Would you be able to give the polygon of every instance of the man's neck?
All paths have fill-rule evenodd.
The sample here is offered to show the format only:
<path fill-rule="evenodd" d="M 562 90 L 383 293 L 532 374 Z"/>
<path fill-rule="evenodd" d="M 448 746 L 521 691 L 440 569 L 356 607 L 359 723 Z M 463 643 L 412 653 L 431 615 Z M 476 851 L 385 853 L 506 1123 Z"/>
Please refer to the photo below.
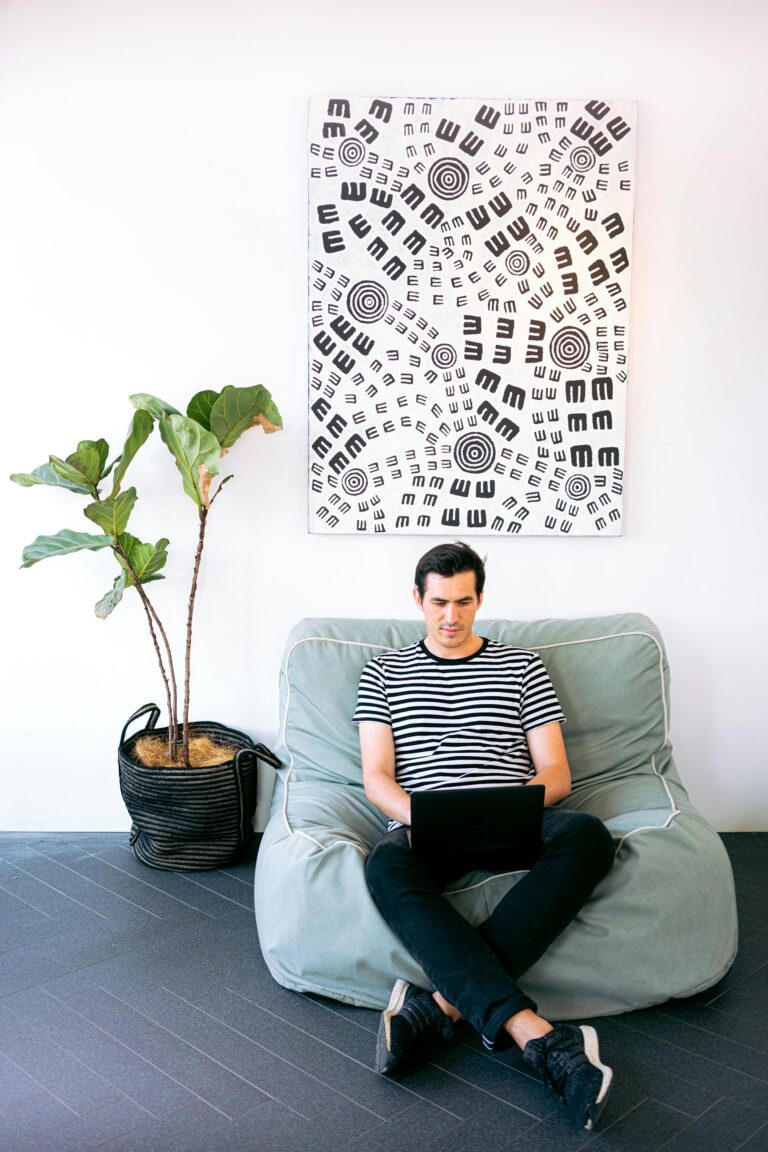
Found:
<path fill-rule="evenodd" d="M 424 645 L 431 654 L 442 659 L 453 660 L 464 659 L 477 653 L 483 646 L 483 638 L 472 633 L 459 648 L 442 647 L 435 644 L 431 636 L 427 635 L 424 639 Z"/>

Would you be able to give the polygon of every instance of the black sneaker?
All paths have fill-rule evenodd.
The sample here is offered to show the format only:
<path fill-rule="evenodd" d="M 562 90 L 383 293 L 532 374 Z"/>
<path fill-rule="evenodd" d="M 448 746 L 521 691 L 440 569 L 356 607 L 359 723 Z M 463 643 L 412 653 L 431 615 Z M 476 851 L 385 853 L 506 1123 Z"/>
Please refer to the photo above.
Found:
<path fill-rule="evenodd" d="M 541 1075 L 552 1092 L 559 1097 L 571 1118 L 582 1127 L 591 1131 L 597 1122 L 606 1102 L 613 1077 L 612 1069 L 601 1062 L 597 1034 L 593 1027 L 558 1024 L 547 1034 L 526 1044 L 523 1054 L 524 1058 Z"/>
<path fill-rule="evenodd" d="M 434 1043 L 441 1039 L 450 1039 L 453 1033 L 453 1022 L 440 1010 L 431 993 L 412 985 L 403 979 L 398 979 L 393 988 L 388 1004 L 381 1017 L 376 1044 L 376 1071 L 382 1075 L 393 1076 L 413 1066 L 423 1059 Z"/>

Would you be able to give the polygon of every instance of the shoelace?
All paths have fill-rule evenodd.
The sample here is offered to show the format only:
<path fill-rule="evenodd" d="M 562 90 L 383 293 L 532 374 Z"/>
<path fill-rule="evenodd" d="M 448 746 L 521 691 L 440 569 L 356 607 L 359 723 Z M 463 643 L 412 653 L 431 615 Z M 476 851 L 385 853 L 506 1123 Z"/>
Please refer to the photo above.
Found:
<path fill-rule="evenodd" d="M 441 1011 L 432 998 L 415 994 L 404 1006 L 402 1012 L 410 1021 L 416 1032 L 421 1033 L 431 1033 L 443 1036 L 447 1034 L 449 1028 L 452 1033 L 452 1023 Z"/>
<path fill-rule="evenodd" d="M 403 1007 L 402 1012 L 409 1020 L 416 1031 L 434 1031 L 438 1021 L 425 998 L 417 994 L 411 997 Z M 436 1004 L 435 1009 L 439 1011 Z"/>
<path fill-rule="evenodd" d="M 563 1100 L 565 1085 L 569 1075 L 579 1066 L 588 1062 L 586 1057 L 575 1038 L 568 1038 L 560 1041 L 557 1046 L 547 1052 L 545 1064 L 547 1085 Z"/>

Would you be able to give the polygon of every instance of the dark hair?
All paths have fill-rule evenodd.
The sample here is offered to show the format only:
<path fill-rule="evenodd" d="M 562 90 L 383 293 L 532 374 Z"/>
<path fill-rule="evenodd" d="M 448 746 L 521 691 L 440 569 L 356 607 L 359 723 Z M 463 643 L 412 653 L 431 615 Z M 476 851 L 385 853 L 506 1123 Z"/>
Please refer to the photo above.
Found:
<path fill-rule="evenodd" d="M 485 581 L 485 567 L 483 559 L 471 548 L 460 540 L 454 543 L 438 545 L 423 555 L 416 566 L 415 577 L 415 584 L 421 598 L 424 594 L 427 576 L 432 573 L 441 577 L 450 577 L 462 572 L 473 571 L 475 575 L 475 589 L 478 596 L 482 593 Z"/>

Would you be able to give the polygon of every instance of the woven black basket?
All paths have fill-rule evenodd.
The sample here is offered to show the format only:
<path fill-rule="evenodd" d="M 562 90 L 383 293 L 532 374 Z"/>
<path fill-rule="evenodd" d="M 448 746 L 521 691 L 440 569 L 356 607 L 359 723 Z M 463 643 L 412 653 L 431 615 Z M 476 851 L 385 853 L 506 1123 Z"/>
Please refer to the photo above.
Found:
<path fill-rule="evenodd" d="M 214 742 L 233 746 L 238 749 L 233 760 L 209 767 L 148 767 L 132 756 L 136 741 L 149 732 L 167 739 L 168 728 L 155 728 L 161 711 L 155 704 L 146 704 L 129 718 L 123 730 L 118 750 L 120 790 L 133 823 L 129 840 L 138 859 L 151 867 L 172 870 L 203 870 L 225 867 L 242 855 L 252 841 L 257 791 L 257 760 L 261 758 L 277 767 L 280 763 L 264 745 L 257 745 L 245 734 L 216 723 L 199 721 L 189 726 L 191 735 L 210 737 Z M 148 713 L 149 717 L 144 728 L 126 740 L 126 733 L 130 723 Z"/>

